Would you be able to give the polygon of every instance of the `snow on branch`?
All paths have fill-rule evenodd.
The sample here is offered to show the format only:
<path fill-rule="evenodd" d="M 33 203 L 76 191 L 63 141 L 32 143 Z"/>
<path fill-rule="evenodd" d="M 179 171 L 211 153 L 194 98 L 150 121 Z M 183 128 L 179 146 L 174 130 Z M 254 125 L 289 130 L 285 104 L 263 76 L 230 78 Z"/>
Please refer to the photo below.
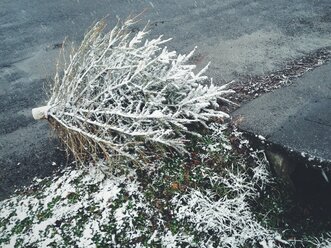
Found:
<path fill-rule="evenodd" d="M 268 229 L 262 226 L 254 217 L 247 200 L 256 196 L 256 191 L 252 183 L 243 181 L 243 174 L 240 173 L 236 175 L 234 174 L 229 175 L 229 179 L 215 176 L 226 188 L 235 193 L 234 196 L 227 195 L 220 197 L 210 190 L 189 189 L 185 195 L 177 195 L 172 199 L 172 203 L 176 206 L 174 211 L 175 217 L 179 220 L 184 221 L 199 234 L 203 238 L 197 247 L 227 247 L 231 248 L 242 247 L 268 247 L 281 247 L 276 244 L 276 241 L 285 243 L 277 232 Z M 213 233 L 213 237 L 209 234 Z"/>
<path fill-rule="evenodd" d="M 84 161 L 90 159 L 96 160 L 101 155 L 107 159 L 116 158 L 126 159 L 140 163 L 148 159 L 158 146 L 165 150 L 173 149 L 185 154 L 185 137 L 187 133 L 199 135 L 188 129 L 188 125 L 199 123 L 207 128 L 206 122 L 213 118 L 218 117 L 227 118 L 227 114 L 219 110 L 218 99 L 227 101 L 225 95 L 233 92 L 225 87 L 216 85 L 203 73 L 207 70 L 208 65 L 198 73 L 194 72 L 196 65 L 187 64 L 194 51 L 186 55 L 178 54 L 174 51 L 170 51 L 163 44 L 169 41 L 160 37 L 150 40 L 144 39 L 148 32 L 146 27 L 137 33 L 130 32 L 130 27 L 135 21 L 129 19 L 121 25 L 116 25 L 110 32 L 105 32 L 105 23 L 101 21 L 97 23 L 88 31 L 79 47 L 70 54 L 70 59 L 63 72 L 58 70 L 54 80 L 54 84 L 45 115 L 64 142 L 79 161 Z"/>

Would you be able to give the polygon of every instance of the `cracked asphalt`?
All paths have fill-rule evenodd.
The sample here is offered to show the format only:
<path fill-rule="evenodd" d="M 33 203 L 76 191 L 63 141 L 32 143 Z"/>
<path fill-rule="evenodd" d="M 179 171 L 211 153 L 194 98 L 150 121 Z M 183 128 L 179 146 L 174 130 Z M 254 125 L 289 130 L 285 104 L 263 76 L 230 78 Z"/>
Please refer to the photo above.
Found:
<path fill-rule="evenodd" d="M 58 142 L 50 133 L 47 123 L 34 121 L 30 113 L 31 109 L 44 104 L 47 98 L 44 89 L 53 75 L 59 44 L 67 37 L 72 41 L 79 41 L 89 26 L 95 21 L 106 16 L 110 27 L 116 23 L 118 18 L 124 19 L 129 15 L 135 15 L 143 12 L 140 23 L 136 24 L 132 31 L 139 29 L 150 19 L 150 37 L 155 37 L 161 34 L 174 39 L 168 43 L 168 47 L 182 53 L 187 52 L 198 46 L 197 52 L 193 60 L 200 68 L 211 60 L 209 74 L 218 84 L 247 75 L 263 75 L 281 69 L 285 62 L 302 56 L 317 49 L 331 46 L 331 2 L 327 0 L 278 0 L 272 1 L 254 0 L 250 1 L 236 0 L 202 0 L 198 1 L 188 0 L 147 1 L 143 0 L 102 0 L 96 1 L 82 0 L 72 1 L 60 0 L 56 1 L 44 0 L 1 0 L 0 5 L 0 199 L 4 199 L 17 188 L 30 184 L 33 178 L 48 176 L 66 161 L 65 156 L 58 148 Z"/>

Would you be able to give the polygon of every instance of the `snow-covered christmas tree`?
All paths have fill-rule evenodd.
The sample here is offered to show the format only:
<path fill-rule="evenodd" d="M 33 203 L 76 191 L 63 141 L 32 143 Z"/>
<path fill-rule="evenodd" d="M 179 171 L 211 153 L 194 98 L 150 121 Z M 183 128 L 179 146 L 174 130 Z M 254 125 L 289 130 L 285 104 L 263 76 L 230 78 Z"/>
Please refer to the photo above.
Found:
<path fill-rule="evenodd" d="M 142 164 L 147 162 L 155 155 L 163 155 L 168 151 L 186 152 L 185 145 L 187 134 L 194 135 L 199 135 L 194 129 L 188 128 L 197 124 L 207 127 L 206 123 L 212 118 L 229 117 L 219 109 L 219 100 L 226 101 L 225 95 L 233 92 L 225 86 L 217 86 L 205 75 L 208 65 L 203 69 L 195 73 L 196 66 L 188 63 L 194 52 L 184 55 L 178 54 L 174 51 L 170 51 L 163 44 L 170 40 L 160 37 L 150 40 L 145 39 L 147 28 L 135 33 L 130 31 L 130 27 L 135 22 L 130 19 L 105 33 L 105 23 L 101 21 L 95 24 L 86 34 L 80 46 L 71 53 L 69 61 L 64 67 L 64 71 L 58 70 L 55 77 L 50 99 L 45 107 L 34 109 L 33 114 L 36 119 L 47 118 L 51 125 L 64 143 L 78 161 L 97 160 L 101 157 L 112 162 L 114 158 L 122 160 L 127 160 Z"/>

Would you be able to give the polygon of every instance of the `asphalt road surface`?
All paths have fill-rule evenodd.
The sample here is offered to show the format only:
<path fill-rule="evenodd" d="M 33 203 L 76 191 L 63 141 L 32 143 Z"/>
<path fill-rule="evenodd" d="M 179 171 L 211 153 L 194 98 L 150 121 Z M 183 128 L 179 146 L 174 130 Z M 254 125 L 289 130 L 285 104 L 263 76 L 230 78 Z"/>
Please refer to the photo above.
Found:
<path fill-rule="evenodd" d="M 251 101 L 243 106 L 233 113 L 233 116 L 241 118 L 240 128 L 244 130 L 255 134 L 264 136 L 269 141 L 300 153 L 304 156 L 310 156 L 310 159 L 316 158 L 321 161 L 327 160 L 331 165 L 331 63 L 329 62 L 311 71 L 306 73 L 301 77 L 295 80 L 293 84 L 287 87 L 280 88 L 275 91 L 265 94 Z M 331 170 L 327 173 L 331 176 Z"/>
<path fill-rule="evenodd" d="M 96 1 L 84 0 L 71 1 L 63 0 L 52 1 L 48 0 L 1 0 L 0 5 L 0 199 L 7 197 L 15 188 L 30 184 L 33 177 L 41 177 L 51 175 L 65 160 L 64 154 L 57 149 L 59 143 L 51 136 L 47 123 L 33 121 L 30 112 L 31 108 L 45 104 L 46 97 L 44 87 L 53 75 L 55 59 L 59 51 L 58 47 L 66 37 L 73 41 L 79 42 L 88 27 L 95 21 L 106 16 L 110 27 L 116 23 L 118 18 L 124 19 L 129 15 L 135 15 L 143 12 L 141 23 L 136 25 L 133 30 L 137 30 L 150 19 L 151 37 L 155 37 L 160 34 L 174 38 L 167 46 L 181 53 L 187 52 L 198 46 L 194 61 L 200 68 L 209 61 L 213 62 L 209 74 L 220 84 L 244 75 L 259 75 L 268 73 L 282 68 L 287 60 L 298 58 L 319 48 L 331 46 L 331 0 L 277 0 L 273 1 L 213 0 L 160 0 L 156 1 L 132 0 L 100 0 Z"/>

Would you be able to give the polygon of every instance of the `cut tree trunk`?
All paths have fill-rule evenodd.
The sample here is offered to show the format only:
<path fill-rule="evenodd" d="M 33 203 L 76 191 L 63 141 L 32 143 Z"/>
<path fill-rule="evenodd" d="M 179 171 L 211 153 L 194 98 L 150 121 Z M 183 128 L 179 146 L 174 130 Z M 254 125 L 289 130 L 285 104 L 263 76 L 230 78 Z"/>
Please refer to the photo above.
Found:
<path fill-rule="evenodd" d="M 33 108 L 32 111 L 32 115 L 35 120 L 46 119 L 47 119 L 48 114 L 49 106 L 41 106 L 43 107 Z"/>

